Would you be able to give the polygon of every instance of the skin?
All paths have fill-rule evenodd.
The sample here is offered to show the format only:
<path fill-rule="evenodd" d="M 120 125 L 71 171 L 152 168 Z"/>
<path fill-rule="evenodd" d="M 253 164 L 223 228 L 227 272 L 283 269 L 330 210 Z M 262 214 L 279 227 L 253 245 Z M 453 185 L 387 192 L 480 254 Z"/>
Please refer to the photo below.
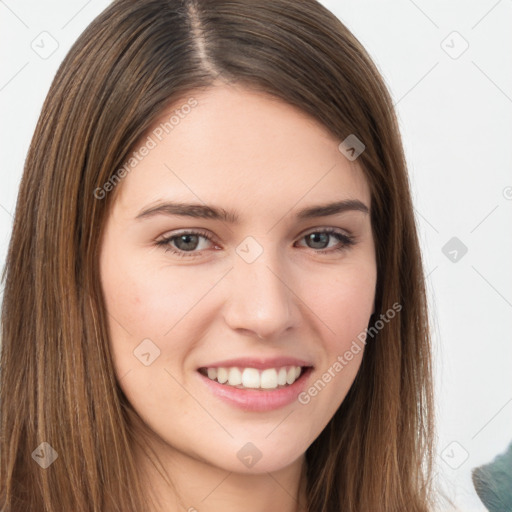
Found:
<path fill-rule="evenodd" d="M 141 474 L 160 501 L 154 510 L 184 510 L 204 512 L 260 512 L 268 510 L 298 511 L 305 502 L 305 483 L 300 477 L 307 449 L 324 428 L 346 396 L 360 365 L 363 349 L 306 406 L 297 402 L 270 412 L 247 412 L 220 401 L 206 388 L 196 370 L 207 363 L 240 356 L 293 356 L 309 360 L 315 366 L 308 383 L 315 383 L 368 325 L 374 304 L 377 273 L 370 215 L 356 210 L 308 220 L 295 219 L 296 210 L 337 200 L 358 199 L 370 208 L 370 190 L 357 161 L 351 162 L 337 149 L 340 141 L 312 118 L 284 102 L 238 86 L 217 85 L 192 95 L 199 103 L 117 186 L 115 201 L 105 227 L 100 256 L 102 286 L 109 315 L 110 344 L 118 381 L 130 403 L 151 430 L 150 440 L 180 495 L 167 485 L 142 454 L 138 453 Z M 137 220 L 136 216 L 144 209 L 166 200 L 203 203 L 237 211 L 241 224 L 231 224 L 218 220 L 161 215 Z M 181 258 L 155 244 L 164 237 L 189 228 L 206 230 L 214 241 L 200 237 L 194 249 L 176 239 L 168 244 L 177 250 L 189 247 L 197 256 Z M 332 235 L 314 245 L 305 236 L 320 228 L 330 228 L 353 235 L 356 243 L 339 251 L 328 252 L 342 244 Z M 137 346 L 148 337 L 161 353 L 148 367 L 133 355 Z M 255 239 L 264 252 L 249 264 L 235 250 L 248 235 Z M 263 454 L 251 469 L 240 462 L 236 453 L 249 441 Z M 179 102 L 161 117 L 168 119 Z"/>

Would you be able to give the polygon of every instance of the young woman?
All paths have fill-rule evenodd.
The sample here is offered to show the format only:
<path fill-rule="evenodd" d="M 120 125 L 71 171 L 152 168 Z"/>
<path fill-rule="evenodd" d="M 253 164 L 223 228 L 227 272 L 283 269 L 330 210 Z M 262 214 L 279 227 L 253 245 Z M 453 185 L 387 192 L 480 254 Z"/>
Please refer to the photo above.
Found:
<path fill-rule="evenodd" d="M 198 511 L 423 512 L 431 509 L 432 407 L 430 344 L 424 279 L 405 162 L 393 106 L 383 80 L 363 47 L 339 20 L 314 0 L 117 0 L 92 22 L 70 51 L 53 81 L 31 144 L 20 189 L 4 278 L 5 286 L 2 310 L 0 492 L 0 511 L 151 512 Z"/>

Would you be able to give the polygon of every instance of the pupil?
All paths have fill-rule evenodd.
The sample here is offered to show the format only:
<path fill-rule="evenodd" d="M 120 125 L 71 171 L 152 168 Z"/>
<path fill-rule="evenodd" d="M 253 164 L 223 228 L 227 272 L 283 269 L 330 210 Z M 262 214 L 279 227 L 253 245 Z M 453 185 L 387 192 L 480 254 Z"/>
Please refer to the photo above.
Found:
<path fill-rule="evenodd" d="M 313 233 L 309 235 L 309 236 L 313 244 L 318 243 L 320 243 L 320 245 L 327 243 L 328 234 L 326 233 Z M 318 238 L 320 237 L 323 237 L 323 242 L 319 242 Z M 326 248 L 324 247 L 312 247 L 315 248 Z"/>
<path fill-rule="evenodd" d="M 182 241 L 185 242 L 185 247 L 182 246 L 177 248 L 182 250 L 193 249 L 195 248 L 194 244 L 197 244 L 197 235 L 192 235 L 188 234 L 186 235 L 182 235 L 176 240 L 181 243 Z M 190 244 L 192 244 L 192 247 L 190 247 Z M 192 242 L 189 241 L 192 240 Z"/>

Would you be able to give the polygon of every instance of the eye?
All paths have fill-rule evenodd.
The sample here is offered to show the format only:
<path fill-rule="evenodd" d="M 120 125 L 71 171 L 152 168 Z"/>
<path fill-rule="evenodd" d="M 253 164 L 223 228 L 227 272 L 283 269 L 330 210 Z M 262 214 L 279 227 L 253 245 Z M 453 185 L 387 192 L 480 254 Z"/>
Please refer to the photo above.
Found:
<path fill-rule="evenodd" d="M 199 243 L 201 238 L 211 242 L 212 240 L 208 233 L 203 231 L 185 231 L 181 233 L 166 237 L 156 242 L 156 245 L 165 249 L 165 252 L 170 252 L 180 257 L 194 257 L 200 254 L 196 250 L 201 244 Z"/>
<path fill-rule="evenodd" d="M 201 239 L 214 243 L 208 232 L 204 231 L 183 231 L 183 232 L 166 237 L 156 242 L 155 245 L 164 248 L 166 252 L 170 252 L 180 257 L 185 257 L 192 258 L 201 255 L 202 250 L 204 250 L 208 247 L 201 247 Z M 332 228 L 325 228 L 321 229 L 317 229 L 301 237 L 300 240 L 305 239 L 311 249 L 320 254 L 327 254 L 347 249 L 356 243 L 354 237 Z M 339 245 L 324 251 L 329 245 L 330 240 L 335 239 Z"/>
<path fill-rule="evenodd" d="M 307 243 L 311 244 L 309 247 L 319 253 L 329 253 L 344 250 L 355 244 L 355 240 L 354 237 L 332 228 L 323 228 L 321 229 L 317 229 L 303 236 L 300 240 L 305 239 Z M 329 241 L 334 238 L 337 240 L 339 245 L 329 250 L 322 250 L 329 246 Z"/>

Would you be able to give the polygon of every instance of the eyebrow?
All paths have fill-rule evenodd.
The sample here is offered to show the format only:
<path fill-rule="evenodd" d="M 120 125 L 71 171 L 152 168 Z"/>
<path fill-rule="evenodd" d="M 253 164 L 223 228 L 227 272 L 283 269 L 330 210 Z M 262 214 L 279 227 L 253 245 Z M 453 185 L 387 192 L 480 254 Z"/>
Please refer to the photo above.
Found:
<path fill-rule="evenodd" d="M 218 207 L 195 203 L 170 202 L 166 202 L 142 210 L 136 217 L 137 220 L 150 218 L 157 215 L 182 216 L 197 218 L 218 220 L 233 224 L 239 223 L 240 219 L 236 212 L 226 210 L 222 208 Z M 299 210 L 296 214 L 296 218 L 301 220 L 327 216 L 343 213 L 349 211 L 358 211 L 368 214 L 370 209 L 360 200 L 352 199 L 332 202 L 321 205 L 310 206 Z"/>
<path fill-rule="evenodd" d="M 150 218 L 157 215 L 182 216 L 197 218 L 219 220 L 234 224 L 239 223 L 240 219 L 238 215 L 234 212 L 218 207 L 194 203 L 167 202 L 142 210 L 136 217 L 137 220 Z M 370 209 L 362 202 L 358 200 L 343 200 L 328 203 L 323 205 L 310 206 L 300 210 L 296 213 L 296 217 L 300 220 L 333 215 L 343 213 L 349 211 L 358 211 L 368 214 Z"/>

